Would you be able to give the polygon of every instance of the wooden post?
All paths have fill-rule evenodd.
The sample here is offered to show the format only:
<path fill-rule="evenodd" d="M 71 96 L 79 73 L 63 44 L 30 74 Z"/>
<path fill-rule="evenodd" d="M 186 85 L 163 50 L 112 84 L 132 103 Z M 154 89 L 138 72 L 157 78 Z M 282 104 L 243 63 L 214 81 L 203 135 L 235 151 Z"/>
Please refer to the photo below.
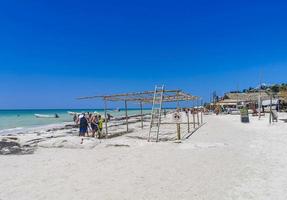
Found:
<path fill-rule="evenodd" d="M 270 94 L 270 109 L 269 120 L 269 124 L 273 123 L 272 122 L 272 94 Z"/>
<path fill-rule="evenodd" d="M 181 140 L 180 126 L 180 123 L 177 123 L 177 140 Z"/>
<path fill-rule="evenodd" d="M 195 106 L 194 101 L 193 99 L 193 108 L 192 112 L 193 118 L 193 128 L 195 129 L 196 128 L 195 123 L 195 112 L 194 114 L 195 111 L 194 104 Z"/>
<path fill-rule="evenodd" d="M 261 117 L 261 107 L 262 109 L 261 103 L 262 105 L 261 100 L 261 84 L 260 82 L 260 87 L 258 99 L 258 108 L 259 114 L 258 118 L 260 121 Z"/>
<path fill-rule="evenodd" d="M 280 102 L 279 97 L 277 102 L 278 110 L 278 114 L 280 111 Z"/>
<path fill-rule="evenodd" d="M 105 106 L 104 104 L 105 110 L 104 109 L 105 115 L 105 128 L 106 132 L 105 136 L 107 139 L 108 135 L 108 126 L 107 122 L 108 124 L 107 119 L 107 101 L 108 100 L 104 99 L 104 102 Z"/>
<path fill-rule="evenodd" d="M 201 108 L 202 106 L 201 111 L 201 124 L 203 124 L 203 100 L 201 98 Z"/>
<path fill-rule="evenodd" d="M 188 129 L 188 134 L 190 131 L 190 126 L 189 113 L 189 109 L 187 113 L 187 117 Z"/>
<path fill-rule="evenodd" d="M 178 124 L 177 122 L 177 140 L 181 140 L 180 126 L 179 122 Z M 178 91 L 176 97 L 177 95 L 177 110 L 179 110 L 179 100 L 178 96 L 179 94 Z"/>
<path fill-rule="evenodd" d="M 178 95 L 179 97 L 179 93 L 178 91 L 176 97 L 177 95 L 177 109 L 179 109 L 179 100 Z"/>
<path fill-rule="evenodd" d="M 141 127 L 143 130 L 143 108 L 142 101 L 140 102 L 141 116 Z"/>
<path fill-rule="evenodd" d="M 126 128 L 127 128 L 126 132 L 128 133 L 129 130 L 128 125 L 128 115 L 127 106 L 127 102 L 125 99 L 125 110 L 126 124 Z"/>
<path fill-rule="evenodd" d="M 197 112 L 197 123 L 199 127 L 200 122 L 199 121 L 199 110 L 198 108 L 199 104 L 198 100 L 199 102 L 199 100 L 197 98 L 197 110 L 196 108 Z"/>

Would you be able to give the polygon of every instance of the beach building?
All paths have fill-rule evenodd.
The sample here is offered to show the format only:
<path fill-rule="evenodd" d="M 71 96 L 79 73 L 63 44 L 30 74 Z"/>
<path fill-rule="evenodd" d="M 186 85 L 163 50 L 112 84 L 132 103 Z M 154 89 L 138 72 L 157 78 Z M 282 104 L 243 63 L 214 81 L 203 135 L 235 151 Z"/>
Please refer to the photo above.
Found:
<path fill-rule="evenodd" d="M 242 93 L 226 93 L 224 96 L 217 104 L 226 108 L 234 108 L 238 105 L 245 105 L 249 107 L 256 106 L 258 106 L 258 101 L 260 97 L 261 101 L 268 100 L 270 99 L 270 97 L 268 93 L 264 91 L 260 92 L 256 92 Z"/>
<path fill-rule="evenodd" d="M 232 99 L 224 99 L 220 100 L 218 103 L 217 101 L 217 105 L 230 108 L 236 108 L 237 104 L 238 101 L 235 99 L 236 100 Z"/>
<path fill-rule="evenodd" d="M 264 111 L 268 111 L 271 103 L 272 102 L 273 110 L 274 109 L 276 109 L 280 111 L 287 111 L 287 91 L 281 91 L 278 93 L 272 95 L 272 101 L 270 100 L 270 94 L 266 91 L 263 91 L 259 92 L 238 93 L 226 93 L 215 105 L 220 106 L 226 108 L 236 108 L 241 105 L 245 105 L 249 108 L 253 109 L 254 108 L 258 108 L 259 97 L 261 100 L 262 106 L 264 110 Z"/>

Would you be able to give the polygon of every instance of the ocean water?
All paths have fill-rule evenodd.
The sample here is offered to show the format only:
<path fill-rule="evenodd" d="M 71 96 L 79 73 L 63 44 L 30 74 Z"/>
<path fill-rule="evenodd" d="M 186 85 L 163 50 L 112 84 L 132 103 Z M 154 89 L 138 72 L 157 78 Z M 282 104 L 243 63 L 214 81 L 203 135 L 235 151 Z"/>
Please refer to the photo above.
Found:
<path fill-rule="evenodd" d="M 26 128 L 36 127 L 41 126 L 53 124 L 59 124 L 65 122 L 73 122 L 73 116 L 69 115 L 68 111 L 80 113 L 85 112 L 97 112 L 104 115 L 104 110 L 102 109 L 49 109 L 45 109 L 41 110 L 37 109 L 38 110 L 0 110 L 0 134 L 10 132 L 20 131 Z M 58 114 L 60 118 L 36 118 L 34 114 L 38 114 L 51 115 Z M 125 112 L 123 110 L 119 112 L 117 111 L 110 110 L 107 112 L 114 116 L 124 116 Z M 132 109 L 128 109 L 128 115 L 140 114 L 140 110 Z M 150 112 L 150 110 L 144 109 L 143 112 L 146 113 Z"/>

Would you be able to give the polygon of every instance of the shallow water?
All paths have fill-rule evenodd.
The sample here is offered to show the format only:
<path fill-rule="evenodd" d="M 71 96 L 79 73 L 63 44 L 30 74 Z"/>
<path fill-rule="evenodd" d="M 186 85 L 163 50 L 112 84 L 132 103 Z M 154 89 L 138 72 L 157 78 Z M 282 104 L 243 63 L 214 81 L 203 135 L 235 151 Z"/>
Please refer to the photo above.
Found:
<path fill-rule="evenodd" d="M 19 132 L 24 129 L 34 127 L 45 125 L 53 124 L 57 124 L 65 122 L 73 122 L 73 116 L 69 115 L 68 111 L 81 113 L 84 112 L 97 112 L 103 115 L 104 113 L 104 109 L 94 109 L 96 110 L 88 109 L 90 110 L 84 109 L 45 109 L 41 110 L 37 109 L 38 110 L 0 110 L 0 134 L 2 133 L 13 132 L 18 131 Z M 51 115 L 58 114 L 60 118 L 36 118 L 34 114 L 40 114 Z M 124 111 L 117 112 L 117 111 L 110 110 L 109 113 L 113 116 L 119 116 L 126 115 Z M 135 109 L 131 109 L 127 111 L 129 115 L 139 114 L 140 110 Z M 151 111 L 146 109 L 142 112 L 146 113 Z"/>

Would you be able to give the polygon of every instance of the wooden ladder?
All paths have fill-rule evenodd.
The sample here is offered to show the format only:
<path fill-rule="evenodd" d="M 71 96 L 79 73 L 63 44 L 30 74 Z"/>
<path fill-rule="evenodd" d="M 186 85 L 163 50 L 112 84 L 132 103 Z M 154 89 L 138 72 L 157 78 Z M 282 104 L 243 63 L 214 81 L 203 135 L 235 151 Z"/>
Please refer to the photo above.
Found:
<path fill-rule="evenodd" d="M 155 87 L 153 100 L 153 104 L 152 108 L 151 117 L 150 128 L 148 138 L 148 142 L 150 142 L 153 135 L 157 136 L 156 137 L 156 142 L 160 141 L 159 140 L 159 134 L 161 119 L 161 114 L 163 98 L 164 89 L 164 85 L 160 86 L 158 86 L 156 85 Z"/>

